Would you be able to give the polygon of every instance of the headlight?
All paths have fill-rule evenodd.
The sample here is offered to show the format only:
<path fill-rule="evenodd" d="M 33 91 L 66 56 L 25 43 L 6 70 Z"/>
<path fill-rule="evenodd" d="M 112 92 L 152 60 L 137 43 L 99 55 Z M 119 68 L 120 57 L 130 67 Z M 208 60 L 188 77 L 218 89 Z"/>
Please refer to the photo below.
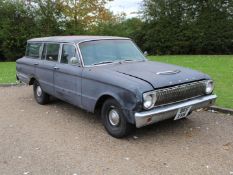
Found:
<path fill-rule="evenodd" d="M 205 82 L 206 86 L 205 91 L 206 94 L 211 94 L 212 93 L 214 88 L 214 84 L 212 80 L 209 80 Z"/>
<path fill-rule="evenodd" d="M 143 94 L 143 106 L 145 109 L 149 109 L 153 107 L 157 99 L 156 94 L 156 92 L 154 91 L 150 92 L 148 92 Z"/>

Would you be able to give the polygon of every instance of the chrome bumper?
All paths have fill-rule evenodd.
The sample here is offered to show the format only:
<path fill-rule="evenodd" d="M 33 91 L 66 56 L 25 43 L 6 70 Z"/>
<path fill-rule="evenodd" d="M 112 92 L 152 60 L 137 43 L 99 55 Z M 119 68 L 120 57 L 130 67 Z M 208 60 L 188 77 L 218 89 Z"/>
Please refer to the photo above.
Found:
<path fill-rule="evenodd" d="M 191 111 L 201 108 L 204 108 L 213 105 L 217 97 L 216 95 L 207 95 L 209 96 L 205 96 L 192 99 L 182 102 L 180 102 L 164 106 L 158 107 L 148 111 L 136 113 L 134 115 L 135 117 L 136 127 L 139 128 L 143 126 L 151 124 L 164 120 L 171 118 L 176 116 L 176 112 L 177 113 L 179 108 L 190 106 L 192 106 Z"/>

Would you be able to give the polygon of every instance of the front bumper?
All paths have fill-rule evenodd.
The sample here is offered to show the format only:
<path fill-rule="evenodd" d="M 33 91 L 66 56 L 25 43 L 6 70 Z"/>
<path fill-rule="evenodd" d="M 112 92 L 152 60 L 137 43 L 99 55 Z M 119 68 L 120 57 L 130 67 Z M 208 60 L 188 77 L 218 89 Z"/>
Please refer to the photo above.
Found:
<path fill-rule="evenodd" d="M 190 111 L 197 110 L 195 109 L 205 108 L 209 106 L 213 105 L 217 97 L 216 95 L 207 95 L 209 96 L 204 96 L 192 99 L 185 101 L 172 104 L 155 108 L 151 110 L 137 113 L 134 114 L 135 118 L 136 127 L 138 128 L 164 120 L 175 117 L 177 112 L 178 112 L 178 109 L 183 107 L 192 106 Z"/>

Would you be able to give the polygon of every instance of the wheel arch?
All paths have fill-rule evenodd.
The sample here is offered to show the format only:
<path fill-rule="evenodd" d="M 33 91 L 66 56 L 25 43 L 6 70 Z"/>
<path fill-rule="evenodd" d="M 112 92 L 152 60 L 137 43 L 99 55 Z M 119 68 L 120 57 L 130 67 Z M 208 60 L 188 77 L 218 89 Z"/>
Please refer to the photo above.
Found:
<path fill-rule="evenodd" d="M 100 116 L 102 105 L 103 107 L 104 102 L 108 99 L 116 99 L 114 100 L 118 101 L 116 98 L 111 95 L 107 94 L 103 94 L 105 95 L 101 95 L 98 99 L 95 105 L 94 112 L 98 115 Z"/>
<path fill-rule="evenodd" d="M 31 77 L 28 84 L 31 85 L 33 85 L 35 81 L 37 81 L 35 77 Z"/>
<path fill-rule="evenodd" d="M 133 111 L 131 109 L 127 109 L 126 107 L 127 103 L 130 104 L 126 101 L 123 101 L 121 98 L 121 96 L 118 96 L 114 94 L 104 94 L 100 96 L 97 101 L 95 105 L 94 112 L 98 116 L 100 117 L 101 115 L 101 109 L 104 103 L 107 99 L 113 99 L 117 101 L 121 106 L 122 108 L 123 106 L 122 111 L 124 114 L 126 118 L 129 123 L 133 124 L 135 123 L 134 114 L 133 116 Z"/>

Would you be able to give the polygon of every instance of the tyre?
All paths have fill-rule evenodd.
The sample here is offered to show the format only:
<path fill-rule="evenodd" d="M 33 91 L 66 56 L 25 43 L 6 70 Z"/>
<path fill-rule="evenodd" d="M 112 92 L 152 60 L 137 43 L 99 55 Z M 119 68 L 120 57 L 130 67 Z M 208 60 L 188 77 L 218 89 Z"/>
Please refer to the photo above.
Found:
<path fill-rule="evenodd" d="M 38 101 L 36 102 L 42 105 L 47 104 L 49 101 L 49 95 L 43 91 L 38 81 L 34 81 L 33 88 L 35 100 Z"/>
<path fill-rule="evenodd" d="M 126 118 L 123 113 L 120 105 L 116 100 L 112 99 L 109 99 L 105 101 L 102 107 L 101 114 L 102 121 L 105 128 L 108 133 L 112 136 L 116 138 L 121 138 L 126 136 L 129 135 L 133 128 L 133 125 L 127 122 Z"/>

